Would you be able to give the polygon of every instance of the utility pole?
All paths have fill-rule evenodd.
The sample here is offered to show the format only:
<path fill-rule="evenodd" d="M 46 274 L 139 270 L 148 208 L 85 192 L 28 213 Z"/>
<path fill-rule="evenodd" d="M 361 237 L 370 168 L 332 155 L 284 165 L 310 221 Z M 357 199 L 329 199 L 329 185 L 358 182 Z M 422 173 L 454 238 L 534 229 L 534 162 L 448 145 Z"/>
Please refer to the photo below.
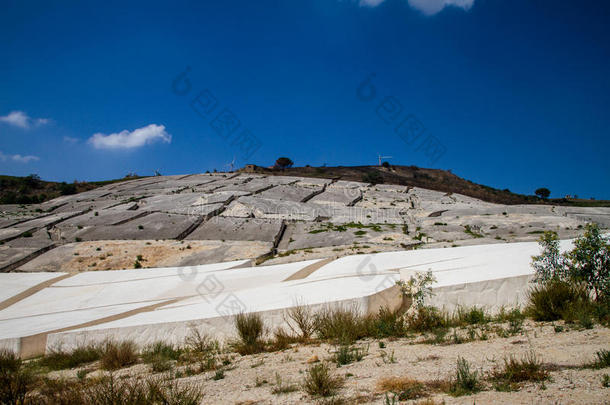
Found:
<path fill-rule="evenodd" d="M 390 159 L 393 157 L 391 156 L 382 156 L 379 154 L 378 153 L 379 165 L 380 166 L 382 165 L 382 161 L 380 160 L 385 159 Z"/>

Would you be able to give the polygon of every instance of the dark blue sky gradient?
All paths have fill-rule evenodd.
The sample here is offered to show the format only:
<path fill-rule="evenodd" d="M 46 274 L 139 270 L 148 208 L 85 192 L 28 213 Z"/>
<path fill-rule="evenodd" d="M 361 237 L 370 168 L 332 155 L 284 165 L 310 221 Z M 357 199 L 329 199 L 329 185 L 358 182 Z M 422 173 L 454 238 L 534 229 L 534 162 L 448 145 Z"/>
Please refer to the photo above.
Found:
<path fill-rule="evenodd" d="M 610 2 L 561 0 L 476 0 L 470 11 L 450 6 L 434 16 L 426 16 L 409 6 L 406 0 L 387 0 L 376 8 L 359 7 L 357 2 L 344 0 L 244 1 L 225 0 L 197 2 L 86 2 L 2 1 L 0 16 L 0 117 L 19 109 L 34 118 L 50 118 L 52 123 L 24 130 L 0 122 L 0 151 L 5 155 L 35 155 L 40 160 L 24 163 L 0 159 L 0 173 L 18 175 L 36 173 L 47 180 L 96 180 L 120 177 L 131 171 L 144 175 L 158 169 L 165 174 L 191 173 L 222 168 L 236 156 L 238 165 L 251 163 L 270 166 L 279 155 L 290 156 L 297 165 L 352 165 L 375 164 L 377 152 L 393 156 L 392 163 L 442 168 L 479 183 L 528 194 L 545 185 L 557 197 L 565 194 L 610 199 Z M 218 136 L 206 121 L 189 108 L 191 96 L 207 87 L 219 101 L 219 108 L 229 108 L 261 142 L 260 150 L 245 160 L 237 146 Z M 414 114 L 446 148 L 446 153 L 434 163 L 420 150 L 405 144 L 374 111 L 384 96 L 395 96 L 407 113 Z M 107 134 L 140 128 L 150 124 L 164 125 L 172 138 L 171 144 L 159 142 L 129 150 L 97 150 L 87 140 L 95 133 Z M 378 98 L 367 104 L 356 97 L 357 86 L 372 72 Z M 192 93 L 181 97 L 172 92 L 172 80 L 189 65 Z M 64 137 L 78 138 L 78 142 L 65 142 Z"/>

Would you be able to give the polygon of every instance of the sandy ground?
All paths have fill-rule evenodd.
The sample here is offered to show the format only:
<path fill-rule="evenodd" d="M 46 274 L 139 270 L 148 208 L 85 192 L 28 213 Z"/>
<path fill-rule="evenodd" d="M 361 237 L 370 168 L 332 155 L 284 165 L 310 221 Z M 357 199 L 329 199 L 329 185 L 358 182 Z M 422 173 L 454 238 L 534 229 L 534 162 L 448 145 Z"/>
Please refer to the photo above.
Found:
<path fill-rule="evenodd" d="M 478 340 L 467 343 L 439 345 L 416 343 L 422 338 L 393 340 L 381 339 L 386 346 L 381 350 L 378 340 L 359 341 L 357 345 L 368 349 L 368 353 L 361 361 L 339 367 L 332 363 L 334 347 L 328 344 L 308 345 L 296 345 L 284 351 L 246 356 L 231 354 L 232 363 L 225 369 L 225 379 L 213 380 L 214 372 L 180 378 L 179 382 L 199 385 L 204 393 L 202 404 L 268 404 L 321 403 L 319 398 L 312 398 L 300 387 L 307 369 L 315 358 L 329 363 L 334 374 L 344 377 L 345 383 L 339 395 L 347 404 L 358 403 L 384 404 L 385 395 L 377 389 L 378 379 L 389 377 L 410 377 L 421 381 L 446 380 L 455 373 L 456 359 L 461 356 L 470 362 L 471 366 L 484 376 L 503 363 L 503 359 L 511 355 L 520 357 L 533 351 L 544 364 L 554 365 L 550 380 L 543 383 L 525 383 L 517 392 L 496 392 L 487 382 L 485 390 L 474 395 L 456 397 L 434 392 L 429 398 L 440 404 L 502 404 L 610 404 L 610 389 L 602 387 L 602 375 L 610 373 L 609 368 L 598 370 L 577 368 L 595 359 L 595 353 L 602 349 L 610 349 L 610 329 L 596 325 L 593 329 L 555 332 L 553 325 L 526 321 L 522 333 L 506 338 L 499 338 L 492 334 L 489 340 Z M 284 383 L 300 386 L 297 391 L 284 394 L 272 394 L 278 374 Z M 148 373 L 149 366 L 140 364 L 120 371 L 119 375 L 132 376 Z M 56 372 L 55 376 L 71 377 L 76 375 L 76 370 Z M 96 375 L 101 371 L 93 371 L 88 377 Z M 415 400 L 400 403 L 419 403 Z"/>
<path fill-rule="evenodd" d="M 255 258 L 269 251 L 271 247 L 271 243 L 242 241 L 182 241 L 160 240 L 140 241 L 132 240 L 128 241 L 96 241 L 73 243 L 61 246 L 29 262 L 20 268 L 20 271 L 61 271 L 72 272 L 134 268 L 136 259 L 143 268 L 184 266 Z"/>

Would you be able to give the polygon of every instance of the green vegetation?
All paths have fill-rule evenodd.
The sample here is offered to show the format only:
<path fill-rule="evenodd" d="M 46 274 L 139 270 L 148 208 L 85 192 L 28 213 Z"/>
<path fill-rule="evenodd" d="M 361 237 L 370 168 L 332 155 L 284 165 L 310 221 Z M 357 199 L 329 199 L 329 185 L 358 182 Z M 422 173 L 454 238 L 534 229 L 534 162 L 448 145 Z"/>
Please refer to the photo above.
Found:
<path fill-rule="evenodd" d="M 465 233 L 473 237 L 474 238 L 481 238 L 485 237 L 481 234 L 476 232 L 471 229 L 470 225 L 465 225 L 464 228 L 465 228 L 464 233 Z"/>
<path fill-rule="evenodd" d="M 547 188 L 537 188 L 539 189 L 535 190 L 535 195 L 536 195 L 541 198 L 546 199 L 550 196 L 551 193 L 549 189 Z"/>
<path fill-rule="evenodd" d="M 41 203 L 63 195 L 68 195 L 91 190 L 104 185 L 122 181 L 129 179 L 120 179 L 107 181 L 93 182 L 81 182 L 67 183 L 49 182 L 41 180 L 39 176 L 35 174 L 31 174 L 25 177 L 20 177 L 0 175 L 0 204 L 32 204 Z"/>
<path fill-rule="evenodd" d="M 282 379 L 280 374 L 276 372 L 275 379 L 276 379 L 276 383 L 274 388 L 272 389 L 272 393 L 277 395 L 278 394 L 283 394 L 297 391 L 300 388 L 295 384 L 286 384 Z"/>
<path fill-rule="evenodd" d="M 303 389 L 309 394 L 313 396 L 329 397 L 335 395 L 340 387 L 341 388 L 343 384 L 343 380 L 339 377 L 332 375 L 329 368 L 326 364 L 317 364 L 307 370 L 303 385 Z"/>
<path fill-rule="evenodd" d="M 549 374 L 534 352 L 529 352 L 520 359 L 516 359 L 513 355 L 504 359 L 504 364 L 501 369 L 497 369 L 492 372 L 492 379 L 494 388 L 498 391 L 514 391 L 519 389 L 519 383 L 530 381 L 537 382 L 541 382 L 549 379 Z"/>
<path fill-rule="evenodd" d="M 479 372 L 470 370 L 470 365 L 464 358 L 458 357 L 455 377 L 450 381 L 450 395 L 456 396 L 469 395 L 480 391 L 483 388 L 480 381 Z"/>
<path fill-rule="evenodd" d="M 588 364 L 585 366 L 586 368 L 599 369 L 606 368 L 610 367 L 610 350 L 607 350 L 603 349 L 601 350 L 596 352 L 596 358 L 592 363 Z"/>
<path fill-rule="evenodd" d="M 145 347 L 141 354 L 142 360 L 146 363 L 150 364 L 154 372 L 163 372 L 171 369 L 172 365 L 172 361 L 178 361 L 183 351 L 182 350 L 173 346 L 160 341 Z"/>
<path fill-rule="evenodd" d="M 551 231 L 544 232 L 539 241 L 542 248 L 542 254 L 532 257 L 532 264 L 536 273 L 534 281 L 536 285 L 531 290 L 527 313 L 535 320 L 554 320 L 563 319 L 570 323 L 578 320 L 583 327 L 588 328 L 592 327 L 592 318 L 597 319 L 600 323 L 607 324 L 610 320 L 610 245 L 607 239 L 603 237 L 597 225 L 593 224 L 587 224 L 583 235 L 574 240 L 574 249 L 563 254 L 559 253 L 559 242 L 557 234 Z"/>
<path fill-rule="evenodd" d="M 101 368 L 105 370 L 116 370 L 133 364 L 138 360 L 137 347 L 132 341 L 126 341 L 118 342 L 108 341 L 103 345 L 100 360 Z"/>
<path fill-rule="evenodd" d="M 382 226 L 387 224 L 371 224 L 365 225 L 359 222 L 357 223 L 352 222 L 344 224 L 336 225 L 332 223 L 326 223 L 320 224 L 321 228 L 309 231 L 310 234 L 314 234 L 331 231 L 338 232 L 345 232 L 349 229 L 357 229 L 361 231 L 355 232 L 355 234 L 360 235 L 365 234 L 364 229 L 369 229 L 375 232 L 383 232 Z M 364 233 L 358 233 L 362 231 Z"/>
<path fill-rule="evenodd" d="M 28 388 L 32 381 L 32 377 L 29 372 L 22 367 L 22 361 L 13 353 L 4 349 L 0 351 L 0 403 L 5 404 L 24 404 Z"/>
<path fill-rule="evenodd" d="M 362 175 L 362 182 L 369 183 L 373 185 L 380 184 L 384 183 L 384 179 L 382 175 L 377 171 L 368 171 Z"/>
<path fill-rule="evenodd" d="M 285 157 L 281 157 L 276 160 L 274 167 L 283 170 L 292 167 L 294 163 L 293 162 L 290 158 Z"/>
<path fill-rule="evenodd" d="M 387 396 L 387 392 L 391 392 L 393 395 L 393 399 L 397 401 L 407 401 L 427 397 L 429 394 L 425 384 L 417 380 L 406 377 L 388 377 L 379 379 L 376 385 L 378 390 L 386 393 L 386 403 L 392 403 Z"/>
<path fill-rule="evenodd" d="M 264 343 L 262 339 L 264 331 L 263 321 L 260 315 L 255 313 L 251 313 L 245 314 L 241 313 L 235 316 L 235 327 L 237 331 L 239 339 L 235 344 L 236 351 L 242 355 L 258 353 L 264 350 Z"/>
<path fill-rule="evenodd" d="M 69 369 L 88 363 L 96 361 L 101 357 L 102 351 L 101 347 L 94 345 L 87 345 L 89 346 L 78 347 L 72 351 L 52 350 L 47 354 L 38 360 L 38 365 L 45 367 L 51 370 L 56 370 Z"/>
<path fill-rule="evenodd" d="M 346 345 L 340 345 L 334 354 L 334 362 L 339 366 L 349 364 L 355 362 L 361 361 L 365 357 L 368 352 L 368 350 L 361 347 L 357 347 Z"/>

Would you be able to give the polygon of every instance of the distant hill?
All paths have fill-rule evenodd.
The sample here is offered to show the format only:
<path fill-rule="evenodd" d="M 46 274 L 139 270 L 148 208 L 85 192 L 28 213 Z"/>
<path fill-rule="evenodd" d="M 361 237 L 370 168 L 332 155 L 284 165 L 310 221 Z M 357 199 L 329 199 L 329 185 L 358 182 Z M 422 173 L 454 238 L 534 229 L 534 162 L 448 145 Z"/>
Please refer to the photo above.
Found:
<path fill-rule="evenodd" d="M 382 184 L 390 184 L 411 186 L 450 193 L 457 193 L 480 199 L 489 202 L 503 204 L 546 204 L 588 207 L 610 207 L 610 200 L 590 200 L 561 198 L 544 200 L 536 196 L 513 193 L 507 189 L 501 190 L 464 179 L 446 170 L 422 168 L 415 166 L 390 166 L 390 168 L 375 166 L 299 167 L 287 168 L 283 170 L 250 165 L 238 171 L 249 173 L 258 173 L 268 175 L 279 175 L 337 179 Z M 20 177 L 0 175 L 0 204 L 28 204 L 39 203 L 50 200 L 59 196 L 73 194 L 90 190 L 107 184 L 141 178 L 140 176 L 133 176 L 112 180 L 92 182 L 78 182 L 70 183 L 45 181 L 34 175 Z"/>
<path fill-rule="evenodd" d="M 416 166 L 390 166 L 389 168 L 376 166 L 294 167 L 282 170 L 249 165 L 241 171 L 259 173 L 269 175 L 279 175 L 337 179 L 353 181 L 411 186 L 450 193 L 457 193 L 480 199 L 488 202 L 504 204 L 547 204 L 573 206 L 589 206 L 594 207 L 599 206 L 606 207 L 610 206 L 610 200 L 592 200 L 557 198 L 545 200 L 533 195 L 525 195 L 511 192 L 507 189 L 501 190 L 464 179 L 446 170 L 421 168 Z"/>
<path fill-rule="evenodd" d="M 116 182 L 134 179 L 139 177 L 130 177 L 114 180 L 94 182 L 77 182 L 71 183 L 46 181 L 42 180 L 36 175 L 31 175 L 23 177 L 0 175 L 0 204 L 32 204 L 44 202 L 60 196 L 74 194 L 86 191 L 108 184 Z"/>

